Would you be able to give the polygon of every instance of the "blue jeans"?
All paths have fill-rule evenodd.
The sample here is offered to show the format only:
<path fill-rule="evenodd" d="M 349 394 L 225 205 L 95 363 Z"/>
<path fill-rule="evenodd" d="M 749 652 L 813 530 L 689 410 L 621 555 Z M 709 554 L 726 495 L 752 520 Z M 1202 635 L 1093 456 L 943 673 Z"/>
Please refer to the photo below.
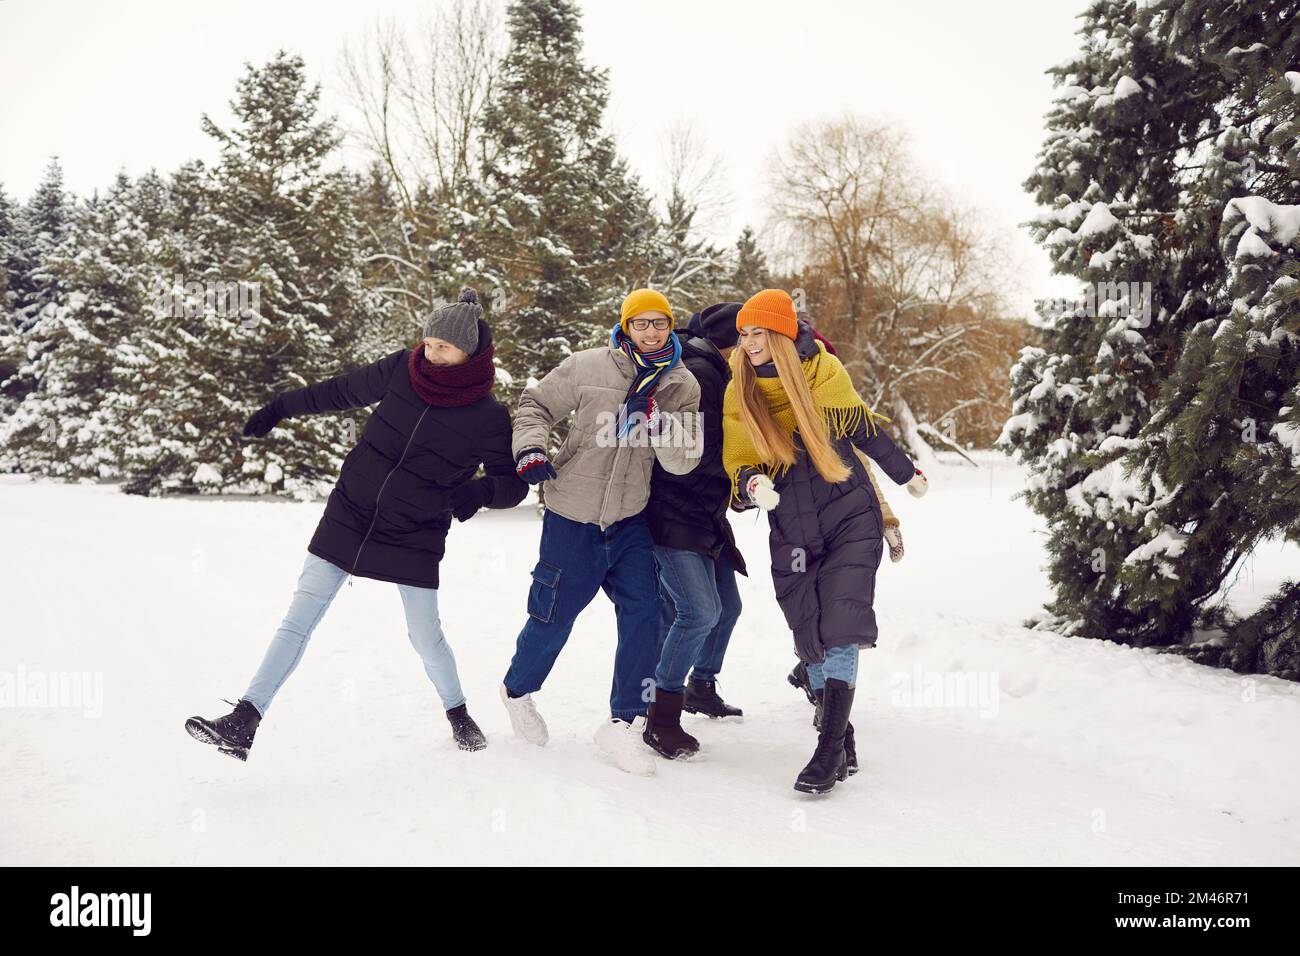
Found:
<path fill-rule="evenodd" d="M 734 567 L 724 552 L 716 561 L 705 555 L 691 551 L 655 546 L 654 553 L 658 574 L 660 610 L 659 661 L 655 676 L 656 687 L 674 693 L 683 693 L 688 672 L 697 680 L 714 681 L 718 673 L 741 608 Z"/>
<path fill-rule="evenodd" d="M 841 680 L 851 688 L 855 687 L 859 656 L 859 644 L 851 644 L 828 648 L 823 662 L 810 663 L 806 665 L 813 691 L 822 690 L 827 679 L 833 678 Z"/>
<path fill-rule="evenodd" d="M 309 552 L 291 604 L 265 655 L 263 661 L 243 697 L 265 715 L 275 695 L 296 667 L 314 630 L 348 575 L 346 571 Z M 423 661 L 426 673 L 433 683 L 446 710 L 465 703 L 452 651 L 441 629 L 436 589 L 397 585 L 403 601 L 410 641 Z"/>
<path fill-rule="evenodd" d="M 656 660 L 658 611 L 651 533 L 642 513 L 622 520 L 602 531 L 597 524 L 576 522 L 549 510 L 544 513 L 539 559 L 534 569 L 527 601 L 528 618 L 516 641 L 516 649 L 503 684 L 518 696 L 540 690 L 569 636 L 576 618 L 602 588 L 615 605 L 617 628 L 617 643 L 610 697 L 611 716 L 629 721 L 647 712 Z"/>

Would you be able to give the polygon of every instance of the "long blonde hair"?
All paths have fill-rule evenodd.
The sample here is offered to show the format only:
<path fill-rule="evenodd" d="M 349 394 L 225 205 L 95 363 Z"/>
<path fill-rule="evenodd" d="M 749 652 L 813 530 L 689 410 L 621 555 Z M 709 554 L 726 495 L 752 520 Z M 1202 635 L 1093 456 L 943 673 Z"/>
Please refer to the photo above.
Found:
<path fill-rule="evenodd" d="M 828 424 L 815 405 L 793 341 L 784 335 L 768 332 L 766 338 L 781 385 L 790 403 L 804 447 L 817 471 L 826 482 L 834 484 L 846 480 L 852 472 L 838 454 L 831 443 Z M 739 416 L 762 460 L 769 465 L 792 466 L 796 458 L 793 436 L 785 431 L 778 422 L 758 384 L 758 377 L 746 353 L 739 347 L 732 351 L 730 365 L 738 400 Z"/>

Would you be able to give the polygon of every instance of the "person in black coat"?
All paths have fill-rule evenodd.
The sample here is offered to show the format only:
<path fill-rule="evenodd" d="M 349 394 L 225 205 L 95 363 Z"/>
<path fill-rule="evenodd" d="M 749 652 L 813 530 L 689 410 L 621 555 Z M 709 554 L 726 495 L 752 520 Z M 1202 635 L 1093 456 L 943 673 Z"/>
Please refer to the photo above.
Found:
<path fill-rule="evenodd" d="M 918 497 L 926 492 L 927 480 L 891 438 L 875 425 L 876 417 L 858 395 L 846 370 L 797 318 L 790 295 L 780 290 L 765 290 L 751 297 L 737 314 L 738 352 L 732 359 L 733 379 L 724 398 L 724 464 L 734 483 L 734 508 L 760 507 L 769 514 L 769 540 L 776 597 L 794 637 L 795 651 L 823 696 L 817 750 L 796 780 L 795 790 L 823 793 L 849 774 L 845 741 L 853 699 L 860 646 L 873 647 L 878 639 L 874 607 L 875 575 L 883 553 L 883 515 L 856 447 L 876 462 L 886 475 Z"/>
<path fill-rule="evenodd" d="M 682 361 L 700 385 L 699 411 L 704 441 L 704 455 L 693 470 L 681 476 L 654 466 L 649 500 L 645 512 L 653 540 L 661 609 L 660 652 L 655 677 L 655 700 L 648 715 L 647 742 L 662 754 L 671 757 L 697 752 L 698 741 L 680 727 L 681 710 L 716 718 L 742 716 L 741 709 L 727 704 L 717 692 L 717 676 L 742 607 L 735 575 L 748 573 L 726 517 L 731 482 L 722 466 L 722 400 L 730 375 L 726 358 L 713 336 L 721 329 L 724 348 L 734 344 L 737 303 L 719 303 L 693 315 L 687 329 L 676 332 L 682 343 Z"/>
<path fill-rule="evenodd" d="M 231 714 L 214 720 L 193 716 L 185 725 L 193 737 L 245 760 L 258 723 L 298 662 L 313 631 L 343 582 L 353 575 L 396 583 L 404 603 L 410 638 L 440 696 L 459 748 L 481 750 L 487 741 L 468 713 L 452 653 L 440 626 L 437 602 L 439 567 L 452 517 L 465 522 L 482 507 L 511 508 L 524 499 L 528 485 L 516 474 L 509 413 L 490 393 L 495 380 L 492 338 L 473 289 L 465 289 L 459 301 L 432 312 L 425 321 L 423 342 L 414 349 L 400 349 L 372 365 L 280 395 L 255 413 L 245 426 L 244 435 L 263 438 L 286 417 L 366 407 L 378 402 L 356 446 L 348 453 L 315 533 L 293 601 L 254 678 Z"/>

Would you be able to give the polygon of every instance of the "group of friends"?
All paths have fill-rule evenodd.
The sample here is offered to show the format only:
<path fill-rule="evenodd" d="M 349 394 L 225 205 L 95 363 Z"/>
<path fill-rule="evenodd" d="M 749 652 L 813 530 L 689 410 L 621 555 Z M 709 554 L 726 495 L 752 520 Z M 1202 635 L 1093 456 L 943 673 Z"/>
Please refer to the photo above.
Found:
<path fill-rule="evenodd" d="M 245 761 L 259 725 L 342 584 L 354 575 L 395 583 L 403 601 L 409 637 L 443 705 L 457 747 L 476 752 L 488 742 L 470 714 L 438 610 L 439 568 L 452 520 L 467 521 L 484 508 L 513 508 L 537 485 L 544 505 L 539 554 L 528 584 L 525 620 L 498 691 L 516 736 L 542 747 L 549 733 L 536 701 L 580 614 L 602 589 L 614 604 L 617 628 L 609 716 L 594 733 L 597 746 L 626 772 L 651 776 L 659 759 L 689 758 L 700 743 L 682 725 L 682 712 L 726 720 L 743 714 L 719 695 L 717 680 L 741 607 L 737 578 L 747 570 L 727 519 L 728 510 L 762 509 L 768 515 L 772 580 L 799 661 L 788 678 L 814 704 L 815 750 L 793 784 L 800 792 L 825 793 L 858 769 L 851 712 L 861 648 L 876 645 L 875 576 L 886 547 L 895 561 L 903 555 L 900 529 L 875 481 L 871 463 L 915 496 L 926 493 L 928 480 L 883 430 L 828 342 L 798 313 L 788 292 L 767 288 L 744 301 L 709 306 L 678 328 L 667 297 L 648 288 L 627 295 L 605 346 L 575 352 L 520 395 L 514 418 L 491 393 L 496 380 L 492 334 L 474 289 L 425 317 L 422 342 L 353 371 L 279 395 L 249 418 L 243 434 L 265 439 L 285 418 L 376 406 L 344 463 L 314 535 L 293 599 L 246 691 L 224 717 L 187 719 L 189 734 Z M 568 421 L 567 434 L 552 455 L 552 433 Z"/>

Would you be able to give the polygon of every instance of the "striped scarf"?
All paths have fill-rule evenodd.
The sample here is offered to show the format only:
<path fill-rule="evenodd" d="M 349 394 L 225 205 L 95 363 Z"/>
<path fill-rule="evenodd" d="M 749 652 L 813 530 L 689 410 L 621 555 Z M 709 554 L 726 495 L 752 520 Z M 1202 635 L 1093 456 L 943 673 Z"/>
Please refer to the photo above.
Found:
<path fill-rule="evenodd" d="M 619 416 L 620 425 L 618 433 L 624 436 L 630 428 L 630 416 L 627 411 L 628 402 L 638 396 L 652 396 L 660 378 L 681 360 L 681 342 L 674 332 L 670 332 L 667 343 L 660 349 L 650 352 L 643 352 L 636 349 L 630 337 L 625 334 L 620 324 L 613 327 L 611 334 L 611 347 L 620 350 L 631 359 L 636 370 L 636 374 L 621 406 Z"/>

